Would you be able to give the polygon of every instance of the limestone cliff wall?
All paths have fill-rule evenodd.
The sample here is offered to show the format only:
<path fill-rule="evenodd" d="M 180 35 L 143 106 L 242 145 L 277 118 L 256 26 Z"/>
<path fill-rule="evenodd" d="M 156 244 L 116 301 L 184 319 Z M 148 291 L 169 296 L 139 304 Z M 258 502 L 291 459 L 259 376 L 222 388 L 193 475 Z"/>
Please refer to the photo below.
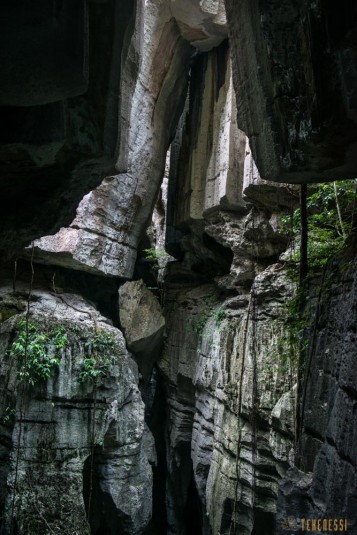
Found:
<path fill-rule="evenodd" d="M 348 521 L 348 532 L 354 533 L 356 529 L 356 416 L 355 363 L 356 349 L 356 247 L 354 244 L 330 262 L 323 279 L 319 282 L 318 299 L 312 319 L 313 328 L 307 350 L 302 400 L 302 417 L 298 467 L 288 473 L 281 487 L 278 504 L 278 533 L 282 533 L 283 520 L 290 517 L 295 519 L 308 518 L 336 518 Z M 295 533 L 300 529 L 300 521 L 295 524 Z"/>
<path fill-rule="evenodd" d="M 271 535 L 285 532 L 287 517 L 347 516 L 352 534 L 356 528 L 355 375 L 356 269 L 354 245 L 328 266 L 322 279 L 311 282 L 305 365 L 298 370 L 298 355 L 286 351 L 286 304 L 295 292 L 281 256 L 289 245 L 280 220 L 298 205 L 298 189 L 292 183 L 332 180 L 356 176 L 355 6 L 330 2 L 199 0 L 80 0 L 36 3 L 30 12 L 22 1 L 17 9 L 5 1 L 0 6 L 0 41 L 10 53 L 2 57 L 2 86 L 0 92 L 1 137 L 0 228 L 0 499 L 2 535 L 46 533 L 132 535 Z M 48 354 L 59 358 L 49 375 L 37 381 L 23 381 L 23 374 L 30 373 L 20 356 L 29 353 L 31 323 L 37 324 Z M 25 318 L 25 349 L 13 350 Z M 53 331 L 60 328 L 63 345 L 56 349 Z M 31 289 L 27 280 L 34 272 L 36 281 Z"/>
<path fill-rule="evenodd" d="M 18 281 L 16 293 L 7 285 L 1 287 L 1 313 L 4 320 L 1 324 L 1 453 L 1 505 L 3 509 L 1 532 L 30 534 L 42 532 L 68 534 L 86 534 L 100 529 L 136 534 L 142 533 L 150 520 L 152 511 L 151 496 L 146 490 L 152 486 L 152 467 L 156 460 L 153 439 L 144 422 L 144 407 L 138 387 L 138 376 L 136 366 L 127 353 L 123 335 L 83 299 L 72 294 L 54 294 L 36 287 L 31 294 L 30 303 L 27 362 L 14 356 L 13 351 L 16 335 L 26 318 L 28 286 Z M 32 326 L 36 326 L 41 337 L 59 328 L 64 330 L 67 342 L 60 351 L 60 362 L 47 381 L 40 380 L 33 385 L 35 344 L 41 345 L 40 337 L 31 335 Z M 83 376 L 83 372 L 90 366 L 89 358 L 96 360 L 107 359 L 106 370 L 95 379 Z M 52 354 L 55 335 L 51 334 L 43 350 Z M 96 335 L 101 336 L 104 342 L 96 348 Z M 105 343 L 110 344 L 111 354 L 104 353 Z"/>
<path fill-rule="evenodd" d="M 183 533 L 182 519 L 186 500 L 189 496 L 189 485 L 193 476 L 201 504 L 203 533 L 249 533 L 265 525 L 273 526 L 279 480 L 293 461 L 294 413 L 294 384 L 296 380 L 296 368 L 282 363 L 276 345 L 282 330 L 281 317 L 283 304 L 291 295 L 293 288 L 278 266 L 273 266 L 258 276 L 251 293 L 219 302 L 217 288 L 211 285 L 184 288 L 169 293 L 168 330 L 170 334 L 159 366 L 165 378 L 168 405 L 167 438 L 169 533 Z"/>
<path fill-rule="evenodd" d="M 356 6 L 347 2 L 339 5 L 334 2 L 264 1 L 245 1 L 226 0 L 227 17 L 233 54 L 234 78 L 238 102 L 238 115 L 241 127 L 251 139 L 253 154 L 263 179 L 287 182 L 306 182 L 334 180 L 338 177 L 355 178 L 356 162 L 354 149 L 356 142 L 356 35 L 357 15 Z"/>

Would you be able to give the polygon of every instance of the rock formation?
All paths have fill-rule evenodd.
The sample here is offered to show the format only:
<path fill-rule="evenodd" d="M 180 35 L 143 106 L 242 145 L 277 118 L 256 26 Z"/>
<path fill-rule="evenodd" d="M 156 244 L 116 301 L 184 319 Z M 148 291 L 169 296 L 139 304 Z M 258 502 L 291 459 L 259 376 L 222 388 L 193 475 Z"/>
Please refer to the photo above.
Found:
<path fill-rule="evenodd" d="M 347 518 L 351 534 L 357 530 L 355 423 L 356 261 L 355 240 L 304 288 L 304 347 L 292 344 L 286 314 L 297 285 L 291 276 L 289 241 L 281 223 L 299 204 L 298 184 L 356 176 L 355 6 L 328 2 L 201 0 L 77 0 L 59 0 L 28 7 L 25 1 L 1 3 L 2 85 L 0 92 L 1 135 L 0 230 L 0 534 L 57 533 L 63 535 L 273 535 L 301 529 L 301 518 Z"/>
<path fill-rule="evenodd" d="M 25 318 L 27 286 L 18 283 L 15 295 L 10 286 L 1 286 L 1 312 L 10 316 L 1 326 L 1 345 L 3 357 L 1 363 L 2 440 L 1 447 L 1 500 L 4 507 L 2 533 L 11 533 L 14 528 L 20 533 L 51 532 L 64 534 L 90 533 L 89 522 L 93 532 L 106 529 L 113 533 L 117 530 L 133 533 L 141 533 L 151 517 L 151 500 L 145 489 L 152 484 L 152 464 L 155 460 L 152 437 L 144 422 L 144 406 L 138 389 L 136 366 L 127 353 L 122 334 L 81 298 L 72 294 L 50 294 L 42 289 L 35 288 L 29 297 L 29 325 L 38 327 L 39 336 L 28 334 L 27 372 L 25 362 L 14 356 L 15 336 Z M 47 332 L 51 333 L 42 350 L 52 353 L 56 329 L 64 329 L 65 336 L 58 367 L 47 381 L 35 381 L 32 345 L 39 344 Z M 90 377 L 91 358 L 99 360 L 106 357 L 105 373 Z M 105 343 L 109 346 L 110 354 L 103 353 Z M 27 387 L 24 381 L 24 373 L 27 373 Z M 45 357 L 36 353 L 43 363 Z"/>
<path fill-rule="evenodd" d="M 264 2 L 225 0 L 234 68 L 234 78 L 238 101 L 238 113 L 242 128 L 251 140 L 253 153 L 263 179 L 285 182 L 304 182 L 333 180 L 337 178 L 354 178 L 356 173 L 355 147 L 357 138 L 356 111 L 356 46 L 355 31 L 357 20 L 356 6 L 348 3 L 341 5 L 331 2 L 309 2 L 302 4 L 295 0 Z"/>
<path fill-rule="evenodd" d="M 134 354 L 139 366 L 139 370 L 146 380 L 150 378 L 154 362 L 159 359 L 161 354 L 165 324 L 165 319 L 162 314 L 160 303 L 154 294 L 146 287 L 142 280 L 125 283 L 119 290 L 119 303 L 120 319 L 128 348 Z"/>

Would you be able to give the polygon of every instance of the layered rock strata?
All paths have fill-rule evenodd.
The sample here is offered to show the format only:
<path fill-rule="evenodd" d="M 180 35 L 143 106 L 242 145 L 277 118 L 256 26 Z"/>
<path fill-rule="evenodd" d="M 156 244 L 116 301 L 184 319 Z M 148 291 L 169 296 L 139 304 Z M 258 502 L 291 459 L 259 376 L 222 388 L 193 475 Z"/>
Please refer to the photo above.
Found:
<path fill-rule="evenodd" d="M 146 493 L 152 484 L 152 465 L 155 461 L 153 440 L 144 422 L 144 407 L 137 384 L 138 380 L 136 366 L 128 356 L 122 334 L 79 296 L 68 294 L 51 294 L 35 287 L 29 299 L 30 306 L 27 362 L 15 355 L 16 334 L 25 321 L 27 287 L 18 283 L 16 294 L 7 285 L 1 288 L 1 309 L 3 320 L 1 324 L 1 421 L 1 501 L 4 509 L 1 533 L 31 533 L 48 532 L 66 535 L 94 533 L 101 529 L 108 533 L 142 534 L 151 517 L 151 495 Z M 56 332 L 56 328 L 64 330 L 63 346 L 60 350 L 60 361 L 48 380 L 35 380 L 33 353 L 48 332 Z M 43 350 L 53 354 L 56 334 L 52 334 Z M 95 369 L 95 361 L 101 364 L 103 372 L 90 376 L 88 370 Z M 34 325 L 39 331 L 39 336 L 32 340 L 31 333 Z M 109 344 L 111 353 L 107 355 L 104 344 Z"/>
<path fill-rule="evenodd" d="M 279 266 L 273 266 L 257 277 L 251 293 L 219 302 L 217 288 L 211 284 L 169 293 L 168 340 L 160 366 L 166 382 L 168 410 L 167 435 L 167 467 L 168 471 L 167 496 L 169 522 L 169 533 L 184 533 L 184 514 L 190 495 L 190 486 L 192 476 L 199 497 L 202 533 L 227 534 L 233 532 L 249 534 L 263 526 L 273 528 L 279 480 L 293 461 L 294 413 L 294 395 L 293 386 L 296 379 L 296 362 L 285 362 L 277 348 L 283 327 L 281 322 L 282 308 L 294 289 Z"/>
<path fill-rule="evenodd" d="M 168 265 L 166 311 L 168 338 L 159 367 L 163 374 L 168 406 L 168 419 L 166 424 L 168 533 L 187 533 L 189 529 L 186 519 L 189 513 L 196 530 L 205 534 L 252 533 L 264 529 L 272 533 L 274 528 L 278 487 L 282 476 L 293 462 L 296 362 L 279 354 L 278 341 L 283 335 L 283 307 L 293 294 L 294 288 L 280 265 L 273 263 L 288 244 L 280 231 L 280 216 L 296 205 L 296 191 L 283 185 L 268 183 L 260 178 L 249 148 L 249 142 L 237 123 L 235 96 L 232 87 L 230 55 L 225 43 L 217 49 L 198 59 L 193 68 L 189 99 L 171 153 L 167 222 L 182 233 L 168 233 L 171 248 L 175 236 L 183 255 L 182 262 Z M 207 277 L 211 282 L 201 284 Z"/>

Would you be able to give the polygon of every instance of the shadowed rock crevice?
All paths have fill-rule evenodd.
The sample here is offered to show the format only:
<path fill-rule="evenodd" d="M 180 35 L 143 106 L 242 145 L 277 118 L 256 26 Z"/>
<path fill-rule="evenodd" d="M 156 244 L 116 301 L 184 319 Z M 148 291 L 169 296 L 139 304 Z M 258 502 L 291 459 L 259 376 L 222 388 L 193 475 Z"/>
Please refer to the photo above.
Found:
<path fill-rule="evenodd" d="M 14 2 L 2 2 L 1 7 L 2 90 L 0 95 L 1 135 L 0 163 L 2 176 L 1 185 L 1 244 L 2 257 L 11 257 L 24 245 L 37 237 L 56 231 L 59 227 L 70 223 L 81 198 L 100 183 L 103 177 L 114 170 L 114 152 L 117 137 L 118 97 L 114 98 L 112 93 L 120 94 L 121 61 L 126 55 L 125 44 L 133 30 L 135 3 L 120 0 L 98 3 L 81 0 L 75 3 L 64 0 L 58 2 L 41 0 L 29 8 L 28 2 L 20 1 Z M 16 216 L 10 207 L 17 205 Z M 108 146 L 108 135 L 111 140 Z"/>
<path fill-rule="evenodd" d="M 356 8 L 351 2 L 280 0 L 37 0 L 3 0 L 0 7 L 2 83 L 0 90 L 0 482 L 1 535 L 49 533 L 73 535 L 283 535 L 288 518 L 346 515 L 352 534 L 356 528 L 356 250 L 354 242 L 329 263 L 322 278 L 310 279 L 303 288 L 304 318 L 294 298 L 297 249 L 289 246 L 287 221 L 299 204 L 299 189 L 291 183 L 339 180 L 356 175 Z M 356 209 L 351 186 L 348 195 L 348 231 L 353 228 Z M 337 235 L 348 233 L 336 215 Z M 329 248 L 329 239 L 322 238 L 316 247 Z M 339 192 L 331 189 L 337 211 Z M 318 206 L 311 219 L 324 215 Z"/>

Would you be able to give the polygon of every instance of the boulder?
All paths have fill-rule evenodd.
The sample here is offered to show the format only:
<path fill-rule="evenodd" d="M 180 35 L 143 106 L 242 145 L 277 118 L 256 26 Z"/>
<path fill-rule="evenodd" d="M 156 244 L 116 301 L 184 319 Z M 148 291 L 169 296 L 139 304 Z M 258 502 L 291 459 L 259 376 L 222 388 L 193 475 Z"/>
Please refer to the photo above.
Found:
<path fill-rule="evenodd" d="M 142 280 L 126 282 L 119 290 L 119 308 L 120 320 L 125 337 L 128 349 L 133 352 L 135 358 L 138 364 L 139 369 L 144 379 L 148 379 L 154 362 L 160 357 L 163 341 L 165 322 L 159 302 L 153 293 L 147 288 Z"/>

